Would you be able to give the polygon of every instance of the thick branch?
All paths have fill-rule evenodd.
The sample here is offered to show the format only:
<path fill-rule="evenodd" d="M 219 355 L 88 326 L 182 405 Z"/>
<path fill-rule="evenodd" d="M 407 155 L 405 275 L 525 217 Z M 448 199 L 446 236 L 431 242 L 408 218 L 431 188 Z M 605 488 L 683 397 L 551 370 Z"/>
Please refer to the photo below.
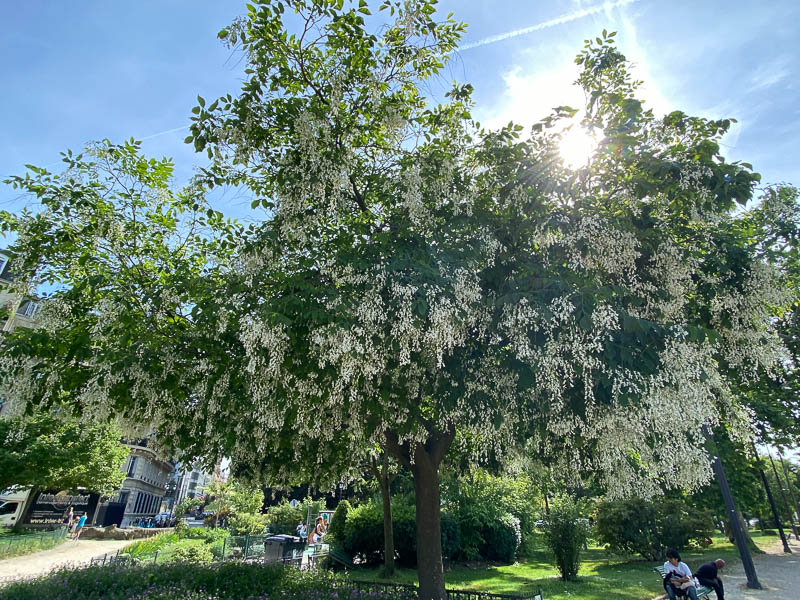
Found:
<path fill-rule="evenodd" d="M 411 464 L 410 449 L 408 441 L 406 441 L 400 444 L 397 434 L 393 431 L 387 430 L 385 433 L 386 449 L 404 466 L 411 468 Z"/>

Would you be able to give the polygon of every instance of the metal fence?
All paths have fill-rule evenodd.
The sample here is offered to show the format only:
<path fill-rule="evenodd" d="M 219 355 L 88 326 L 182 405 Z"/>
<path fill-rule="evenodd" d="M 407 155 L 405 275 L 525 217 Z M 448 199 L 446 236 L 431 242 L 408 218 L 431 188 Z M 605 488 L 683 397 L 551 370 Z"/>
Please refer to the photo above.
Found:
<path fill-rule="evenodd" d="M 373 593 L 380 596 L 395 596 L 403 598 L 417 598 L 417 586 L 410 584 L 400 584 L 353 580 L 348 580 L 342 585 L 349 590 L 357 590 L 361 595 Z M 542 600 L 542 591 L 521 594 L 500 594 L 475 591 L 446 589 L 447 600 Z"/>
<path fill-rule="evenodd" d="M 68 532 L 66 528 L 62 527 L 57 529 L 33 534 L 17 535 L 12 535 L 0 537 L 0 558 L 4 558 L 21 555 L 48 549 L 57 545 L 63 541 L 66 537 Z"/>
<path fill-rule="evenodd" d="M 303 543 L 287 543 L 270 540 L 271 535 L 249 535 L 245 536 L 229 536 L 218 541 L 211 545 L 211 549 L 214 561 L 239 560 L 269 563 L 278 562 L 294 565 L 299 567 L 303 565 Z M 130 554 L 119 551 L 95 557 L 90 560 L 90 565 L 153 564 L 164 564 L 173 561 L 171 553 L 160 551 Z M 308 559 L 305 566 L 313 566 L 313 561 Z"/>

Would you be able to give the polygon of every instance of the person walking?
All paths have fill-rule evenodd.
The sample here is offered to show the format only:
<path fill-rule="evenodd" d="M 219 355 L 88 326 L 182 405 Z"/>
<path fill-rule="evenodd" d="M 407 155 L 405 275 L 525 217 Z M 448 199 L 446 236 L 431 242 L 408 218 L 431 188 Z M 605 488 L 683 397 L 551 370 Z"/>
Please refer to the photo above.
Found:
<path fill-rule="evenodd" d="M 65 512 L 63 516 L 62 522 L 64 526 L 67 529 L 68 533 L 72 526 L 74 517 L 73 512 L 73 506 L 69 506 Z"/>
<path fill-rule="evenodd" d="M 79 518 L 74 530 L 73 539 L 76 541 L 78 541 L 84 526 L 87 519 L 87 514 L 85 513 Z"/>
<path fill-rule="evenodd" d="M 718 600 L 724 600 L 724 587 L 719 572 L 726 564 L 724 560 L 720 559 L 716 559 L 715 561 L 702 564 L 695 574 L 700 584 L 714 589 Z"/>

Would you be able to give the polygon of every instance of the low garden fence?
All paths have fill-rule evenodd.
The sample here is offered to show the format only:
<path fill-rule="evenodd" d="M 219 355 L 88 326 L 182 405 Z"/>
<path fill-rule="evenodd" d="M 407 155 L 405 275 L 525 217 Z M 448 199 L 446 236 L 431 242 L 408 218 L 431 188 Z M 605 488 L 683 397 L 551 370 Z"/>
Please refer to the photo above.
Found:
<path fill-rule="evenodd" d="M 303 564 L 302 558 L 304 543 L 287 543 L 270 540 L 271 535 L 248 535 L 246 536 L 229 536 L 214 543 L 211 549 L 214 561 L 238 560 L 269 563 L 278 562 L 299 567 Z M 153 552 L 129 554 L 118 551 L 91 558 L 90 565 L 152 564 L 165 564 L 174 560 L 171 552 L 157 551 Z M 313 561 L 306 561 L 312 566 Z"/>
<path fill-rule="evenodd" d="M 0 537 L 0 558 L 4 558 L 21 555 L 48 549 L 57 545 L 65 539 L 68 533 L 66 527 L 60 527 L 56 529 L 33 534 L 13 535 Z"/>
<path fill-rule="evenodd" d="M 374 593 L 381 596 L 395 596 L 399 598 L 417 598 L 417 586 L 410 584 L 400 584 L 353 580 L 348 580 L 343 583 L 345 589 L 358 591 L 360 595 Z M 446 589 L 447 600 L 542 600 L 542 591 L 522 594 L 501 594 L 475 591 L 471 590 L 460 590 Z"/>

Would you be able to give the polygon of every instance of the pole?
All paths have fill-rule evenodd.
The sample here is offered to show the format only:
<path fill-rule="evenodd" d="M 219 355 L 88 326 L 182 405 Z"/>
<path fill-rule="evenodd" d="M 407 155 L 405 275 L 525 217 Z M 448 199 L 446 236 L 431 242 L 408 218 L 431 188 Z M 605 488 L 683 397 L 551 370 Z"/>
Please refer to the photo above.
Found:
<path fill-rule="evenodd" d="M 760 465 L 760 459 L 755 445 L 753 442 L 752 447 L 753 451 L 756 458 L 758 471 L 765 489 L 768 501 L 779 532 L 783 547 L 783 551 L 786 553 L 791 553 L 791 550 L 788 545 L 774 500 L 764 472 Z"/>
<path fill-rule="evenodd" d="M 775 475 L 777 484 L 784 504 L 788 512 L 789 516 L 790 525 L 795 535 L 796 540 L 800 541 L 800 534 L 798 534 L 798 529 L 794 520 L 791 507 L 787 499 L 783 485 L 779 476 L 769 448 L 767 448 L 767 452 L 773 473 Z"/>
<path fill-rule="evenodd" d="M 731 527 L 747 579 L 747 587 L 751 589 L 763 589 L 758 579 L 754 564 L 737 513 L 736 507 L 720 457 L 718 452 L 713 452 L 713 469 L 721 491 L 730 522 Z M 702 431 L 706 439 L 713 444 L 713 437 L 708 427 L 703 424 Z"/>
<path fill-rule="evenodd" d="M 795 513 L 799 521 L 800 519 L 800 505 L 798 505 L 798 501 L 793 488 L 785 462 L 783 458 L 782 452 L 778 449 L 779 460 L 780 460 L 788 489 L 792 498 L 795 508 Z"/>

